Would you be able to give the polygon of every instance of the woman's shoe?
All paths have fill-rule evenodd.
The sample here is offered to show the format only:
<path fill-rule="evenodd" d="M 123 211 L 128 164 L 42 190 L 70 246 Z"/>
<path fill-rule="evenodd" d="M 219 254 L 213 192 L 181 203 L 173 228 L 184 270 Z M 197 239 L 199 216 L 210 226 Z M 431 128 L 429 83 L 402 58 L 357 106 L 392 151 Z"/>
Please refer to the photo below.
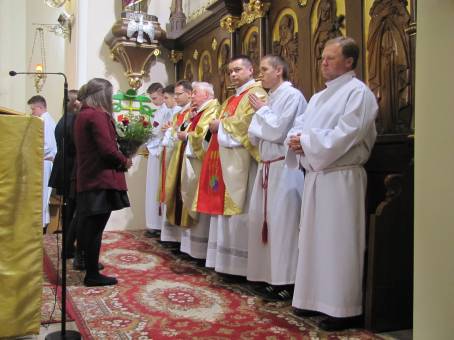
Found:
<path fill-rule="evenodd" d="M 84 285 L 88 287 L 98 286 L 102 286 L 115 285 L 119 282 L 117 280 L 115 277 L 111 277 L 100 274 L 98 276 L 90 277 L 85 277 L 84 281 Z"/>

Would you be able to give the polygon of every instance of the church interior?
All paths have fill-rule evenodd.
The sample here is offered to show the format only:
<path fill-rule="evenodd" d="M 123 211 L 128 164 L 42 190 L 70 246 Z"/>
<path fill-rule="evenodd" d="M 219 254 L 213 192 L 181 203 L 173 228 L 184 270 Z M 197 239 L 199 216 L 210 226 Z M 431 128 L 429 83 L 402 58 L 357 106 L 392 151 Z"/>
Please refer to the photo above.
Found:
<path fill-rule="evenodd" d="M 150 84 L 158 82 L 166 86 L 182 79 L 213 84 L 215 98 L 221 103 L 236 93 L 229 79 L 228 60 L 238 55 L 246 55 L 252 62 L 255 80 L 261 80 L 260 61 L 267 54 L 279 55 L 288 65 L 289 80 L 308 100 L 326 87 L 320 69 L 325 42 L 336 37 L 351 37 L 357 42 L 360 54 L 355 72 L 377 98 L 376 141 L 365 167 L 367 174 L 366 210 L 366 248 L 362 289 L 362 317 L 360 327 L 340 332 L 326 332 L 317 327 L 317 317 L 301 318 L 292 313 L 291 301 L 266 301 L 255 295 L 247 284 L 225 284 L 214 272 L 187 256 L 177 254 L 156 239 L 143 237 L 146 221 L 145 184 L 147 180 L 147 151 L 138 152 L 125 176 L 131 207 L 112 212 L 105 229 L 101 259 L 107 270 L 119 277 L 119 285 L 108 287 L 83 287 L 83 273 L 72 269 L 72 261 L 67 261 L 66 326 L 88 339 L 385 339 L 447 340 L 454 338 L 453 314 L 454 306 L 454 214 L 451 205 L 454 200 L 452 133 L 451 127 L 454 122 L 450 92 L 454 46 L 454 2 L 450 0 L 135 0 L 0 0 L 0 125 L 4 134 L 0 148 L 0 339 L 44 339 L 47 333 L 61 329 L 61 221 L 62 203 L 58 196 L 52 195 L 49 202 L 51 219 L 45 236 L 41 233 L 39 172 L 33 183 L 26 181 L 28 167 L 36 160 L 36 154 L 20 155 L 22 150 L 39 151 L 34 143 L 40 139 L 39 123 L 28 120 L 17 125 L 11 118 L 29 116 L 28 99 L 38 93 L 46 98 L 48 111 L 56 122 L 63 116 L 64 73 L 69 89 L 78 89 L 92 78 L 104 78 L 111 82 L 115 93 L 145 94 Z M 163 295 L 164 289 L 175 290 L 172 294 Z"/>

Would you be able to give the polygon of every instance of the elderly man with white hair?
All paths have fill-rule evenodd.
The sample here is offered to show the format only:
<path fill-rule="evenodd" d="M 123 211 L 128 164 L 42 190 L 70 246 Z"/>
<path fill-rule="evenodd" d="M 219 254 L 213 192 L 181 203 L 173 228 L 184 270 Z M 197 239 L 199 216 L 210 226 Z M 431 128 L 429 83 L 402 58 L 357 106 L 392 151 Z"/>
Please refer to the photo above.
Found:
<path fill-rule="evenodd" d="M 177 137 L 180 142 L 176 155 L 172 157 L 173 163 L 168 166 L 175 166 L 176 172 L 172 182 L 166 180 L 166 193 L 172 193 L 171 198 L 170 207 L 175 212 L 176 205 L 174 204 L 176 196 L 181 195 L 182 207 L 179 222 L 174 219 L 173 223 L 182 227 L 180 251 L 187 254 L 196 259 L 205 259 L 206 257 L 210 221 L 209 216 L 190 212 L 195 196 L 200 175 L 201 167 L 207 144 L 209 122 L 216 117 L 219 106 L 218 100 L 214 98 L 214 90 L 211 84 L 204 82 L 194 82 L 192 85 L 193 89 L 192 96 L 192 109 L 179 132 L 177 132 Z M 186 218 L 182 218 L 182 214 L 187 214 Z"/>

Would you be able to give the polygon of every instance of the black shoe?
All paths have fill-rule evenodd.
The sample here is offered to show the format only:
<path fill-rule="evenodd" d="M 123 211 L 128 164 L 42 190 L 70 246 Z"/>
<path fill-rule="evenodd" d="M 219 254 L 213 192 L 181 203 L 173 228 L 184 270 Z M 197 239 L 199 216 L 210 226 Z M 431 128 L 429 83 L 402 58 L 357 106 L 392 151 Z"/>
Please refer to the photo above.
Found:
<path fill-rule="evenodd" d="M 150 238 L 160 238 L 160 231 L 158 230 L 147 230 L 146 232 L 145 230 L 144 236 Z"/>
<path fill-rule="evenodd" d="M 356 317 L 337 318 L 329 316 L 329 317 L 323 320 L 318 324 L 319 328 L 320 328 L 325 331 L 340 331 L 352 328 L 357 328 L 361 326 L 361 317 L 358 316 Z"/>
<path fill-rule="evenodd" d="M 77 258 L 76 256 L 73 261 L 73 269 L 79 271 L 85 271 L 86 269 L 85 264 L 83 260 L 76 260 Z M 98 263 L 98 270 L 102 270 L 105 268 L 103 264 L 102 263 Z"/>
<path fill-rule="evenodd" d="M 178 249 L 180 248 L 180 244 L 179 242 L 175 242 L 165 241 L 158 240 L 158 241 L 163 248 L 170 249 Z"/>
<path fill-rule="evenodd" d="M 115 277 L 111 277 L 100 274 L 98 276 L 92 277 L 85 277 L 84 281 L 84 285 L 88 287 L 99 286 L 116 285 L 118 282 L 116 278 Z"/>
<path fill-rule="evenodd" d="M 317 311 L 302 309 L 297 308 L 293 308 L 293 314 L 299 317 L 311 317 L 321 315 L 323 314 Z"/>
<path fill-rule="evenodd" d="M 86 269 L 85 266 L 84 258 L 80 254 L 76 254 L 73 260 L 73 269 L 79 271 L 83 271 Z"/>
<path fill-rule="evenodd" d="M 223 282 L 226 283 L 232 284 L 239 283 L 243 283 L 247 282 L 247 281 L 246 277 L 238 275 L 235 275 L 223 273 L 218 273 L 222 279 Z"/>
<path fill-rule="evenodd" d="M 175 255 L 181 256 L 179 255 L 183 254 L 180 250 L 179 248 L 174 248 L 176 249 L 171 249 L 170 252 L 174 254 Z"/>
<path fill-rule="evenodd" d="M 260 287 L 256 287 L 252 290 L 263 299 L 267 301 L 287 301 L 292 299 L 293 295 L 293 285 L 274 286 L 270 285 Z"/>

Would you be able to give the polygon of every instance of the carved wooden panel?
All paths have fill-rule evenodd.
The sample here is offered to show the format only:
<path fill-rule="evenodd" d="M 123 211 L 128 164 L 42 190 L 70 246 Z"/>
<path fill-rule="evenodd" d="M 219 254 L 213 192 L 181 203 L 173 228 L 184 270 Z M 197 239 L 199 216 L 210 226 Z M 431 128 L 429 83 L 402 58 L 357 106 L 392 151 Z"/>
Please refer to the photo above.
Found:
<path fill-rule="evenodd" d="M 217 61 L 217 75 L 219 79 L 219 99 L 221 103 L 227 98 L 229 82 L 228 67 L 228 62 L 230 58 L 231 48 L 231 43 L 230 39 L 226 38 L 221 43 L 218 50 Z"/>
<path fill-rule="evenodd" d="M 410 131 L 411 117 L 410 92 L 411 80 L 410 73 L 411 67 L 409 37 L 406 32 L 411 20 L 406 1 L 401 0 L 374 1 L 369 13 L 370 19 L 367 42 L 368 58 L 368 84 L 376 96 L 379 104 L 379 114 L 377 122 L 378 133 L 397 133 Z"/>
<path fill-rule="evenodd" d="M 312 9 L 312 26 L 314 27 L 311 39 L 312 65 L 312 88 L 313 92 L 317 92 L 325 87 L 323 78 L 320 71 L 321 62 L 323 49 L 325 44 L 328 40 L 342 35 L 341 28 L 344 24 L 344 15 L 338 13 L 337 6 L 337 2 L 334 0 L 319 0 L 314 5 Z"/>
<path fill-rule="evenodd" d="M 192 82 L 193 81 L 195 80 L 194 75 L 194 67 L 193 63 L 191 59 L 187 59 L 185 63 L 184 73 L 182 79 L 185 79 Z M 181 77 L 180 78 L 181 80 Z"/>
<path fill-rule="evenodd" d="M 187 46 L 183 49 L 183 59 L 181 63 L 182 67 L 179 70 L 178 79 L 186 79 L 192 81 L 206 81 L 213 84 L 215 90 L 215 94 L 218 99 L 222 99 L 226 96 L 221 93 L 221 88 L 225 88 L 229 85 L 226 82 L 226 70 L 225 65 L 230 56 L 230 41 L 229 34 L 223 31 L 219 27 L 211 32 L 195 39 Z"/>
<path fill-rule="evenodd" d="M 243 42 L 242 45 L 242 49 L 241 54 L 247 55 L 252 61 L 254 70 L 254 76 L 256 79 L 259 75 L 260 60 L 262 56 L 260 54 L 261 49 L 260 46 L 262 43 L 259 33 L 259 27 L 256 25 L 250 25 L 245 32 L 244 36 L 239 40 Z"/>
<path fill-rule="evenodd" d="M 272 53 L 280 56 L 288 63 L 289 69 L 289 77 L 290 79 L 296 87 L 301 88 L 302 84 L 301 74 L 299 64 L 299 42 L 298 38 L 299 34 L 299 25 L 296 11 L 288 7 L 281 10 L 278 15 L 274 20 L 272 32 Z"/>

